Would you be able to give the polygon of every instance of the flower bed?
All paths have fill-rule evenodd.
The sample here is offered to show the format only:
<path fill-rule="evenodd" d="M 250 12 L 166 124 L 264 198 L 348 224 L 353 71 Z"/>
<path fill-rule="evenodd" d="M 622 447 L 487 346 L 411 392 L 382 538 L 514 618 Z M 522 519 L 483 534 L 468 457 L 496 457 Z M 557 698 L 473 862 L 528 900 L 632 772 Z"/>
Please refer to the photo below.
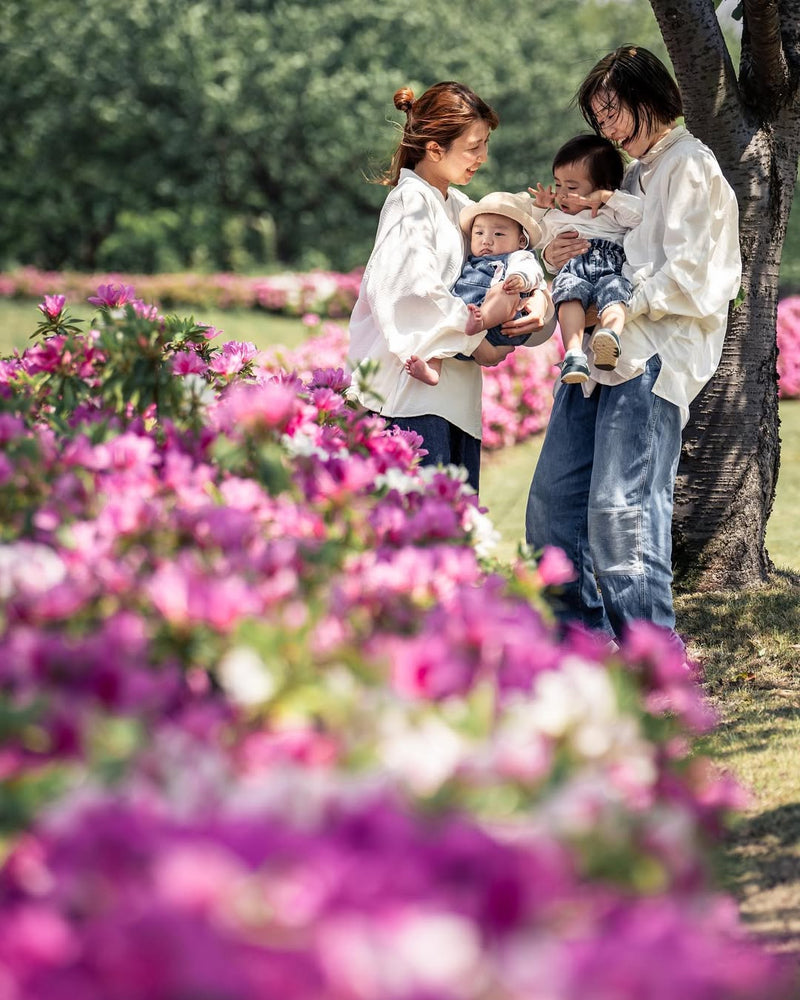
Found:
<path fill-rule="evenodd" d="M 207 328 L 160 316 L 122 287 L 99 289 L 97 319 L 86 333 L 68 318 L 61 295 L 47 296 L 35 346 L 0 365 L 0 627 L 2 817 L 8 842 L 0 877 L 0 987 L 12 1000 L 168 1000 L 212 996 L 218 1000 L 610 1000 L 779 1000 L 790 987 L 782 966 L 745 936 L 733 903 L 714 889 L 709 861 L 727 812 L 743 801 L 735 785 L 695 751 L 694 738 L 713 723 L 696 676 L 659 631 L 641 624 L 612 655 L 597 636 L 579 631 L 558 636 L 546 600 L 572 572 L 557 550 L 505 568 L 491 562 L 492 528 L 457 470 L 420 470 L 416 435 L 394 432 L 347 401 L 342 369 L 278 370 L 241 343 L 213 346 Z"/>
<path fill-rule="evenodd" d="M 26 266 L 0 275 L 0 297 L 14 298 L 27 297 L 40 298 L 57 290 L 72 299 L 86 299 L 100 285 L 114 284 L 135 287 L 139 296 L 164 308 L 179 306 L 186 308 L 249 308 L 295 316 L 311 311 L 332 318 L 348 316 L 357 298 L 362 269 L 346 274 L 319 270 L 306 273 L 284 272 L 272 275 L 250 276 L 227 273 L 208 274 L 186 273 L 148 275 L 90 274 L 74 272 L 49 272 Z"/>

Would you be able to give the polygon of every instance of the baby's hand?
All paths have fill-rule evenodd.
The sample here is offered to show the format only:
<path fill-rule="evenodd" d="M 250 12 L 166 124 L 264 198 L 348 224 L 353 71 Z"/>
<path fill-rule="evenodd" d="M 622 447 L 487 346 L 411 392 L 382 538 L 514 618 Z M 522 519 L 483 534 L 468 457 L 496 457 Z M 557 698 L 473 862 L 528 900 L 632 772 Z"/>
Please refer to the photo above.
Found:
<path fill-rule="evenodd" d="M 555 193 L 550 185 L 545 189 L 541 183 L 537 182 L 536 189 L 529 187 L 528 191 L 533 198 L 536 206 L 543 209 L 552 208 L 555 204 Z"/>
<path fill-rule="evenodd" d="M 485 326 L 483 322 L 481 311 L 479 307 L 473 304 L 467 304 L 469 315 L 465 330 L 466 336 L 472 336 L 484 330 Z"/>
<path fill-rule="evenodd" d="M 502 286 L 504 291 L 508 293 L 519 293 L 525 290 L 526 283 L 524 278 L 521 274 L 513 273 L 508 276 L 504 281 Z"/>

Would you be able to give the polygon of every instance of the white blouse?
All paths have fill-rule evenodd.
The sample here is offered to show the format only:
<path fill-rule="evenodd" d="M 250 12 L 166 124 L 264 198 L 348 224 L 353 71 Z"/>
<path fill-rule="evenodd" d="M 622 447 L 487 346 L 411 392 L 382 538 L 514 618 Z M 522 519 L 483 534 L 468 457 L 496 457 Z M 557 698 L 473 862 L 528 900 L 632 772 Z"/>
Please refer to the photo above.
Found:
<path fill-rule="evenodd" d="M 374 247 L 367 264 L 349 325 L 350 341 L 348 360 L 353 373 L 352 394 L 365 406 L 389 417 L 406 417 L 430 414 L 442 416 L 474 437 L 481 438 L 482 369 L 475 363 L 451 359 L 456 353 L 471 355 L 485 335 L 465 336 L 468 307 L 450 291 L 459 276 L 465 256 L 465 242 L 458 222 L 461 209 L 472 202 L 461 192 L 450 187 L 447 198 L 410 169 L 401 170 L 399 183 L 389 192 L 380 215 Z M 412 354 L 425 359 L 444 357 L 439 384 L 431 387 L 409 375 L 402 366 Z M 365 362 L 378 363 L 377 371 L 369 377 L 368 392 L 358 388 L 359 368 Z"/>
<path fill-rule="evenodd" d="M 577 231 L 584 239 L 603 239 L 621 244 L 628 230 L 640 224 L 642 217 L 642 199 L 625 191 L 619 190 L 613 192 L 611 197 L 598 211 L 596 216 L 592 216 L 591 209 L 585 209 L 572 215 L 557 208 L 544 209 L 532 205 L 532 213 L 542 229 L 542 237 L 535 247 L 543 248 L 556 236 L 565 231 Z"/>
<path fill-rule="evenodd" d="M 682 126 L 676 126 L 639 160 L 629 165 L 622 186 L 643 199 L 642 223 L 628 232 L 623 242 L 626 259 L 623 272 L 632 282 L 634 287 L 621 340 L 621 353 L 616 370 L 607 372 L 591 368 L 592 377 L 583 387 L 588 395 L 596 382 L 614 385 L 641 374 L 649 357 L 659 353 L 663 366 L 652 391 L 679 406 L 685 424 L 689 415 L 688 406 L 716 370 L 720 359 L 727 323 L 728 304 L 738 293 L 741 279 L 741 262 L 738 238 L 738 207 L 734 193 L 726 181 L 712 152 Z"/>

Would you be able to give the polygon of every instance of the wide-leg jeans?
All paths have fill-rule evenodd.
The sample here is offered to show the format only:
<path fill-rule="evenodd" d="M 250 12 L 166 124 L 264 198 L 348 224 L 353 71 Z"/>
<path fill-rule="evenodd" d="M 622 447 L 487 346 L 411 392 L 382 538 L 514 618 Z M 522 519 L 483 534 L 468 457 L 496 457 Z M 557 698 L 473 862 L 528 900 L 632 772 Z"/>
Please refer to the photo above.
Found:
<path fill-rule="evenodd" d="M 628 623 L 642 618 L 674 632 L 675 620 L 672 597 L 672 521 L 674 485 L 681 445 L 681 419 L 679 407 L 651 392 L 662 363 L 657 355 L 648 361 L 644 374 L 616 386 L 598 385 L 587 399 L 578 384 L 558 384 L 542 451 L 531 483 L 526 516 L 526 538 L 534 550 L 552 544 L 563 549 L 576 568 L 578 579 L 564 587 L 561 604 L 555 611 L 562 621 L 574 620 L 618 638 Z"/>

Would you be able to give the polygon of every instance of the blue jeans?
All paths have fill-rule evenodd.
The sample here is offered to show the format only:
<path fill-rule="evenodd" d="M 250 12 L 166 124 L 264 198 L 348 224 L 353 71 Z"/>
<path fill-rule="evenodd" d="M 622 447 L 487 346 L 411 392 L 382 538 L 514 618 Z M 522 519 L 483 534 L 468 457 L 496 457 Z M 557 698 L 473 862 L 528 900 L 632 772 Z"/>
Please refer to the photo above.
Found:
<path fill-rule="evenodd" d="M 428 453 L 421 461 L 423 466 L 452 464 L 466 467 L 469 483 L 477 493 L 479 485 L 481 442 L 442 417 L 435 415 L 422 415 L 414 417 L 390 417 L 390 423 L 401 429 L 414 431 L 423 438 L 424 446 Z"/>
<path fill-rule="evenodd" d="M 570 259 L 555 276 L 552 283 L 552 299 L 556 307 L 566 301 L 580 301 L 585 312 L 593 302 L 600 313 L 611 304 L 618 303 L 628 304 L 632 291 L 632 285 L 621 273 L 625 259 L 622 247 L 608 240 L 600 239 L 590 239 L 590 249 L 583 254 Z"/>
<path fill-rule="evenodd" d="M 675 620 L 672 598 L 671 533 L 674 484 L 681 447 L 681 419 L 678 407 L 650 391 L 662 366 L 658 355 L 648 360 L 644 374 L 614 387 L 599 385 L 587 399 L 578 384 L 558 384 L 543 448 L 531 482 L 526 518 L 526 540 L 535 550 L 549 544 L 562 548 L 577 569 L 577 580 L 564 586 L 561 606 L 555 610 L 561 621 L 573 620 L 620 638 L 627 624 L 641 618 L 674 632 Z"/>

